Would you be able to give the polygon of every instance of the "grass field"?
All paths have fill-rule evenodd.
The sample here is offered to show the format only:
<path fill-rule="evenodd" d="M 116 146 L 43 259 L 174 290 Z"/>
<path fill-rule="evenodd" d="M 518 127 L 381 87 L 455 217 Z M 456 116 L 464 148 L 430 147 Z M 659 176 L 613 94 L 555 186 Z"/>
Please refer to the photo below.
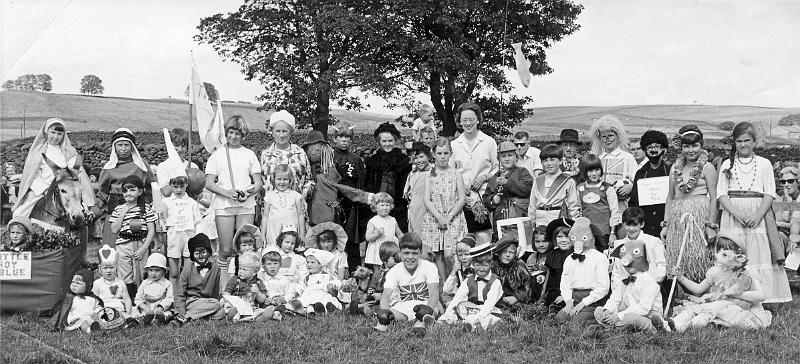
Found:
<path fill-rule="evenodd" d="M 42 318 L 21 315 L 0 317 L 2 328 L 0 362 L 17 363 L 70 363 L 74 362 L 101 363 L 123 362 L 138 363 L 200 363 L 309 362 L 313 363 L 346 362 L 371 363 L 404 362 L 434 362 L 457 363 L 467 362 L 500 363 L 616 362 L 631 363 L 677 362 L 690 363 L 732 363 L 795 362 L 800 356 L 800 305 L 796 295 L 794 303 L 778 308 L 771 328 L 759 331 L 709 328 L 688 331 L 682 334 L 661 332 L 655 335 L 609 330 L 592 331 L 573 326 L 557 327 L 551 318 L 542 316 L 533 310 L 525 314 L 524 321 L 488 331 L 467 334 L 460 326 L 435 325 L 424 339 L 410 335 L 409 325 L 397 324 L 385 333 L 364 336 L 356 333 L 356 328 L 374 324 L 365 318 L 336 314 L 310 320 L 303 318 L 287 318 L 282 322 L 231 324 L 223 322 L 194 322 L 180 328 L 168 327 L 144 327 L 110 334 L 52 333 Z"/>
<path fill-rule="evenodd" d="M 0 141 L 19 137 L 23 116 L 27 119 L 26 135 L 33 135 L 47 118 L 59 117 L 69 122 L 69 128 L 76 131 L 93 130 L 111 131 L 119 127 L 128 127 L 136 131 L 156 131 L 162 128 L 187 127 L 188 107 L 185 100 L 171 99 L 138 99 L 11 91 L 1 91 L 0 99 Z M 770 126 L 775 127 L 779 119 L 787 115 L 800 112 L 800 108 L 772 108 L 731 105 L 640 105 L 636 106 L 574 106 L 534 108 L 534 116 L 519 126 L 537 136 L 556 137 L 562 128 L 574 128 L 580 131 L 586 131 L 593 121 L 606 114 L 613 114 L 620 118 L 631 135 L 639 135 L 649 128 L 661 129 L 671 135 L 681 126 L 688 123 L 698 124 L 711 138 L 717 139 L 727 134 L 716 127 L 723 121 L 745 121 L 756 122 L 769 134 Z M 399 115 L 399 111 L 386 113 L 353 112 L 334 110 L 334 115 L 355 125 L 358 129 L 371 131 L 379 123 L 392 120 Z M 260 129 L 270 113 L 257 111 L 258 104 L 224 103 L 223 108 L 225 115 L 241 114 L 251 122 L 251 127 Z M 772 135 L 773 139 L 784 136 Z"/>

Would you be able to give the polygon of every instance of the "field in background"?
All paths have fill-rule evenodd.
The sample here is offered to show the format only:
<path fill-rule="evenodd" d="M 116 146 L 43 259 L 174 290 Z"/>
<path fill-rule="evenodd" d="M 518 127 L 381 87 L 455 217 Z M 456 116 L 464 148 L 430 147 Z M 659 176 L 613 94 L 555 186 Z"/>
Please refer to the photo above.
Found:
<path fill-rule="evenodd" d="M 27 119 L 26 136 L 33 136 L 47 118 L 57 117 L 67 120 L 71 131 L 112 131 L 119 127 L 127 127 L 135 131 L 157 131 L 162 128 L 187 127 L 188 106 L 185 100 L 173 99 L 138 99 L 11 91 L 1 91 L 0 96 L 0 141 L 19 137 L 23 116 Z M 637 106 L 575 106 L 534 108 L 534 116 L 519 127 L 537 136 L 555 137 L 562 128 L 570 127 L 584 132 L 595 119 L 607 114 L 614 114 L 621 119 L 631 134 L 639 135 L 649 128 L 659 129 L 672 134 L 681 126 L 688 123 L 698 124 L 711 138 L 721 138 L 727 134 L 716 126 L 723 121 L 750 121 L 762 126 L 767 136 L 780 118 L 793 113 L 800 113 L 800 108 L 772 108 L 730 105 L 715 106 L 699 105 L 641 105 Z M 394 119 L 399 113 L 376 113 L 335 110 L 333 114 L 365 131 L 372 130 L 377 124 Z M 223 103 L 224 115 L 240 114 L 250 121 L 252 127 L 263 128 L 262 123 L 269 117 L 269 112 L 258 112 L 256 104 Z M 786 143 L 784 135 L 772 135 L 771 142 Z"/>

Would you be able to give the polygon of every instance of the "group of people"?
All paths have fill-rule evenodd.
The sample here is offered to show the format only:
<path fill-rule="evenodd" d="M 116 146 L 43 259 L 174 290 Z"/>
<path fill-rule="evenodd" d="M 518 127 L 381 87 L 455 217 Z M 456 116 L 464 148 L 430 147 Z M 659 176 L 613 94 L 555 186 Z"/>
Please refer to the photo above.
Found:
<path fill-rule="evenodd" d="M 379 147 L 365 159 L 351 151 L 352 127 L 332 127 L 327 139 L 318 131 L 309 132 L 302 146 L 292 143 L 296 118 L 284 110 L 273 113 L 265 125 L 275 141 L 259 155 L 241 144 L 250 128 L 242 116 L 233 116 L 225 122 L 225 143 L 213 152 L 204 167 L 205 189 L 197 191 L 198 167 L 184 158 L 190 135 L 178 129 L 164 135 L 170 157 L 153 170 L 137 151 L 135 135 L 125 128 L 113 133 L 111 154 L 99 176 L 95 193 L 88 187 L 82 197 L 88 219 L 103 221 L 99 274 L 84 269 L 76 273 L 56 322 L 56 329 L 98 330 L 116 322 L 115 328 L 149 324 L 184 324 L 195 319 L 280 320 L 286 315 L 307 316 L 341 311 L 377 317 L 379 332 L 395 321 L 413 321 L 417 331 L 437 322 L 484 329 L 518 319 L 520 308 L 539 302 L 550 308 L 558 322 L 570 321 L 654 332 L 659 329 L 680 331 L 713 323 L 746 328 L 769 327 L 772 315 L 761 304 L 792 301 L 783 261 L 800 240 L 800 211 L 772 212 L 774 199 L 798 201 L 798 168 L 789 166 L 781 171 L 778 190 L 770 161 L 755 154 L 756 129 L 746 121 L 734 127 L 730 153 L 717 169 L 703 149 L 703 131 L 690 124 L 679 129 L 680 153 L 674 164 L 664 160 L 671 143 L 664 133 L 650 129 L 632 144 L 622 123 L 611 115 L 599 119 L 589 128 L 590 149 L 581 154 L 578 130 L 563 129 L 557 142 L 536 150 L 524 131 L 501 143 L 477 129 L 483 119 L 479 106 L 469 102 L 461 105 L 455 118 L 462 130 L 457 138 L 438 137 L 432 107 L 424 106 L 413 128 L 413 142 L 407 147 L 394 124 L 382 123 L 373 133 Z M 27 158 L 12 221 L 8 224 L 9 248 L 20 248 L 31 229 L 27 216 L 53 180 L 50 164 L 68 168 L 78 159 L 61 119 L 50 119 L 36 137 Z M 526 228 L 513 233 L 499 228 L 503 220 L 524 218 Z M 637 144 L 646 157 L 640 163 L 628 149 Z"/>

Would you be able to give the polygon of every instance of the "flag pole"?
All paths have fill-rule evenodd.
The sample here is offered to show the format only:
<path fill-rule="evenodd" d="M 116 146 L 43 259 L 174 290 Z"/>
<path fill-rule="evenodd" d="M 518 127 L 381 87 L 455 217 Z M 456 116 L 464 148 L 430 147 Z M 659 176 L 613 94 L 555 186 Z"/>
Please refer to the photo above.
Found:
<path fill-rule="evenodd" d="M 195 62 L 192 49 L 190 53 L 192 64 L 192 69 L 189 86 L 189 95 L 188 99 L 189 107 L 189 133 L 187 153 L 188 166 L 191 167 L 192 161 L 192 133 L 193 129 L 192 124 L 193 112 L 194 84 Z"/>
<path fill-rule="evenodd" d="M 189 104 L 189 138 L 187 155 L 187 159 L 189 162 L 189 166 L 191 166 L 192 160 L 192 135 L 193 129 L 192 125 L 193 111 L 193 104 Z M 191 94 L 190 97 L 192 97 Z"/>

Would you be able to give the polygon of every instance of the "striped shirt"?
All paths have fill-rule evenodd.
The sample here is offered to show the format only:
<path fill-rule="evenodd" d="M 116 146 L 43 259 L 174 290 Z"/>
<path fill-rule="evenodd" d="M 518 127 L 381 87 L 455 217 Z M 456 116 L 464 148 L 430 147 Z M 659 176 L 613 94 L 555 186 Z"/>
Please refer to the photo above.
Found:
<path fill-rule="evenodd" d="M 144 213 L 142 214 L 138 205 L 130 208 L 123 218 L 122 225 L 115 243 L 118 244 L 123 244 L 133 240 L 143 240 L 147 235 L 147 223 L 154 223 L 157 221 L 157 217 L 152 208 L 151 204 L 146 204 Z M 143 220 L 141 230 L 140 232 L 136 233 L 131 232 L 130 225 L 130 221 L 137 218 Z M 116 207 L 109 218 L 109 223 L 112 224 L 116 222 L 125 204 L 123 204 Z"/>

